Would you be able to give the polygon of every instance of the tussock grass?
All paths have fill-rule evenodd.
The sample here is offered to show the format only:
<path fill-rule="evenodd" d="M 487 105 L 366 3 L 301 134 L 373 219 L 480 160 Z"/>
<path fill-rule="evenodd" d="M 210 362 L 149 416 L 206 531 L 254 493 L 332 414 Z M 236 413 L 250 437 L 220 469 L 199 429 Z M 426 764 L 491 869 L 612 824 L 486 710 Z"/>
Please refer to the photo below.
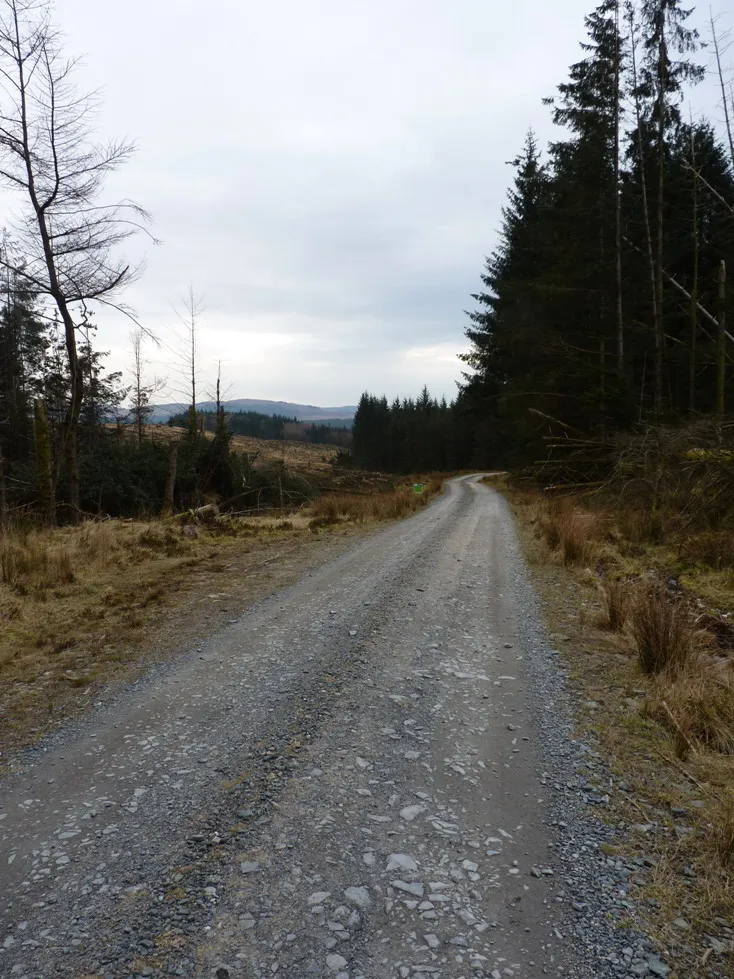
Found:
<path fill-rule="evenodd" d="M 641 506 L 633 504 L 617 510 L 614 514 L 618 528 L 624 540 L 635 545 L 660 543 L 665 537 L 665 515 L 660 511 L 647 506 Z"/>
<path fill-rule="evenodd" d="M 604 625 L 613 632 L 620 633 L 624 630 L 629 616 L 631 597 L 631 584 L 626 580 L 614 579 L 604 583 L 602 591 L 604 601 L 605 613 Z"/>
<path fill-rule="evenodd" d="M 643 673 L 650 675 L 667 672 L 676 675 L 694 659 L 702 647 L 702 636 L 693 624 L 687 604 L 676 596 L 672 596 L 661 583 L 654 581 L 638 586 L 630 608 L 629 624 L 640 668 Z"/>
<path fill-rule="evenodd" d="M 602 524 L 597 515 L 577 508 L 569 497 L 545 501 L 541 507 L 537 519 L 539 527 L 549 549 L 566 566 L 586 567 L 593 562 L 600 542 L 604 533 Z"/>
<path fill-rule="evenodd" d="M 168 556 L 176 556 L 186 552 L 186 544 L 181 535 L 176 533 L 171 525 L 156 526 L 151 524 L 127 543 L 131 552 L 143 550 L 162 553 Z"/>
<path fill-rule="evenodd" d="M 115 560 L 120 550 L 121 538 L 119 523 L 115 521 L 94 522 L 90 521 L 82 525 L 69 535 L 69 542 L 79 558 L 99 564 L 107 565 Z"/>
<path fill-rule="evenodd" d="M 712 828 L 713 832 L 714 847 L 722 867 L 727 871 L 734 869 L 734 795 L 731 792 L 721 806 L 714 820 Z"/>
<path fill-rule="evenodd" d="M 21 595 L 37 592 L 42 593 L 53 587 L 73 583 L 75 576 L 72 555 L 67 547 L 62 543 L 50 540 L 46 534 L 33 532 L 19 536 L 4 535 L 0 537 L 0 581 Z"/>
<path fill-rule="evenodd" d="M 685 745 L 676 744 L 679 754 L 684 754 L 686 746 L 692 743 L 699 747 L 725 755 L 734 755 L 734 676 L 726 664 L 719 664 L 702 656 L 690 659 L 678 675 L 664 677 L 655 685 L 653 698 L 648 706 L 649 713 L 654 716 L 665 726 L 672 729 L 673 737 L 682 737 Z"/>

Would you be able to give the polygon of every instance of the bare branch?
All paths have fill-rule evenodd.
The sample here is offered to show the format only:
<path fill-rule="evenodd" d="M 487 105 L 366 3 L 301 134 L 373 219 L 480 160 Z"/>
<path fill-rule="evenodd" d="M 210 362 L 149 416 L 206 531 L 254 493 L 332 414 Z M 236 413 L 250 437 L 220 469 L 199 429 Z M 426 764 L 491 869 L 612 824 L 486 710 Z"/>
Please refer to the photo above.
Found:
<path fill-rule="evenodd" d="M 114 310 L 120 313 L 130 320 L 138 330 L 142 331 L 146 338 L 150 340 L 155 344 L 156 348 L 160 348 L 162 344 L 160 340 L 154 332 L 142 324 L 133 309 L 125 304 L 111 301 L 100 297 L 96 297 L 95 301 L 106 307 Z"/>
<path fill-rule="evenodd" d="M 729 98 L 726 89 L 721 58 L 721 54 L 719 37 L 717 33 L 716 22 L 711 9 L 709 10 L 710 18 L 710 25 L 713 48 L 714 50 L 717 73 L 722 95 L 722 101 L 725 123 L 725 127 L 728 139 L 732 167 L 734 167 L 734 136 L 730 114 Z M 732 99 L 732 107 L 734 107 L 734 99 Z"/>

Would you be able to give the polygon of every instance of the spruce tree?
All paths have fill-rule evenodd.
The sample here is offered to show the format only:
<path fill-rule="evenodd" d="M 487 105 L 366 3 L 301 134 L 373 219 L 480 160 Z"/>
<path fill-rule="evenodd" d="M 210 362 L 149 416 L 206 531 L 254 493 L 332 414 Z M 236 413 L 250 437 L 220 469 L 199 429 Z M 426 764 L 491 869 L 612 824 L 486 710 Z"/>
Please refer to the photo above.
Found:
<path fill-rule="evenodd" d="M 693 9 L 683 7 L 680 0 L 643 0 L 642 7 L 643 42 L 645 57 L 642 63 L 638 96 L 646 101 L 645 118 L 648 146 L 654 153 L 656 179 L 654 194 L 649 196 L 655 201 L 654 240 L 655 289 L 656 299 L 654 314 L 654 413 L 657 418 L 662 417 L 665 383 L 665 321 L 664 298 L 665 232 L 664 224 L 665 204 L 666 138 L 680 123 L 680 103 L 684 84 L 696 84 L 704 78 L 705 70 L 687 57 L 698 49 L 698 32 L 686 26 Z"/>
<path fill-rule="evenodd" d="M 623 354 L 624 345 L 619 262 L 618 205 L 618 137 L 621 113 L 622 77 L 625 43 L 619 32 L 617 0 L 606 0 L 585 19 L 588 37 L 580 46 L 587 57 L 571 66 L 569 80 L 558 86 L 558 96 L 545 101 L 552 107 L 554 122 L 570 131 L 570 138 L 551 144 L 552 178 L 548 222 L 554 248 L 549 251 L 545 275 L 548 283 L 547 312 L 550 327 L 557 335 L 557 347 L 566 361 L 566 370 L 556 379 L 563 384 L 569 404 L 559 404 L 556 414 L 576 413 L 580 403 L 591 426 L 604 431 L 608 418 L 615 424 L 624 424 L 628 416 Z"/>
<path fill-rule="evenodd" d="M 480 308 L 468 313 L 471 324 L 465 331 L 471 345 L 469 353 L 461 357 L 471 370 L 464 375 L 465 397 L 476 405 L 479 427 L 491 419 L 491 424 L 485 431 L 495 445 L 479 446 L 479 452 L 493 453 L 503 439 L 503 428 L 507 433 L 524 414 L 529 395 L 531 400 L 535 380 L 545 367 L 544 334 L 539 324 L 544 300 L 537 284 L 543 275 L 546 253 L 543 224 L 549 189 L 547 167 L 542 163 L 535 135 L 530 131 L 521 154 L 512 162 L 516 174 L 502 216 L 499 243 L 487 260 L 481 279 L 485 290 L 471 296 Z"/>

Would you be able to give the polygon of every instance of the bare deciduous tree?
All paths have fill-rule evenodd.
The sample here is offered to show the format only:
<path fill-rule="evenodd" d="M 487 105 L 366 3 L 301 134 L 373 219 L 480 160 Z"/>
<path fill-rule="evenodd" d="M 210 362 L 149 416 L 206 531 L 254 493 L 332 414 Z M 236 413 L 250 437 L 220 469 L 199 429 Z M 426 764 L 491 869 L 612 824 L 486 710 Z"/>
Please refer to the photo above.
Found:
<path fill-rule="evenodd" d="M 127 199 L 110 205 L 101 199 L 105 178 L 129 158 L 135 147 L 129 142 L 94 143 L 91 134 L 92 119 L 100 104 L 97 93 L 80 93 L 73 81 L 78 62 L 64 56 L 58 31 L 51 22 L 51 0 L 0 0 L 0 179 L 19 195 L 23 211 L 13 228 L 20 253 L 24 256 L 22 267 L 10 266 L 36 294 L 51 298 L 63 325 L 70 380 L 69 403 L 62 431 L 70 503 L 74 516 L 79 514 L 80 500 L 77 433 L 84 384 L 77 349 L 78 311 L 93 299 L 112 306 L 119 290 L 133 279 L 138 270 L 116 257 L 116 247 L 145 226 L 147 214 Z"/>
<path fill-rule="evenodd" d="M 148 419 L 153 410 L 150 402 L 153 394 L 164 389 L 165 383 L 164 379 L 156 378 L 151 382 L 145 382 L 145 360 L 143 354 L 143 343 L 146 334 L 141 328 L 137 328 L 130 335 L 133 354 L 133 382 L 130 395 L 130 414 L 136 429 L 139 444 L 143 441 L 144 429 Z"/>
<path fill-rule="evenodd" d="M 177 370 L 182 379 L 182 387 L 179 392 L 188 398 L 189 432 L 194 436 L 198 430 L 197 407 L 197 387 L 199 376 L 197 348 L 199 323 L 203 310 L 203 299 L 195 294 L 193 285 L 189 285 L 188 293 L 182 303 L 183 309 L 175 312 L 183 328 L 183 334 L 177 338 L 181 344 L 181 351 L 178 355 L 179 366 Z"/>

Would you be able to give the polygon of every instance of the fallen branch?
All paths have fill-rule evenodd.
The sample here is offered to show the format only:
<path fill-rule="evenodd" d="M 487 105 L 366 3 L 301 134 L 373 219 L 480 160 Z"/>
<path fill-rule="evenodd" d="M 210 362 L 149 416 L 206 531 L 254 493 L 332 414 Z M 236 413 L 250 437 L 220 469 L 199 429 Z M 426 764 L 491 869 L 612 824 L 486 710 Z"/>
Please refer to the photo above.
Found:
<path fill-rule="evenodd" d="M 553 492 L 579 488 L 590 488 L 604 485 L 604 481 L 595 481 L 591 482 L 579 482 L 560 484 L 552 484 L 543 488 L 543 493 L 549 493 Z"/>
<path fill-rule="evenodd" d="M 691 294 L 671 275 L 663 268 L 663 274 L 670 284 L 680 291 L 689 301 L 692 299 Z M 719 323 L 717 318 L 712 314 L 698 301 L 696 304 L 700 313 L 714 325 L 718 327 Z M 644 252 L 628 238 L 625 236 L 624 240 L 628 244 L 637 252 L 644 255 Z M 734 342 L 734 336 L 725 330 L 725 335 L 729 341 Z"/>
<path fill-rule="evenodd" d="M 723 206 L 731 212 L 732 216 L 734 216 L 734 208 L 701 174 L 700 170 L 694 167 L 686 161 L 683 165 L 685 169 L 691 171 L 718 200 Z"/>
<path fill-rule="evenodd" d="M 538 409 L 533 408 L 529 408 L 528 412 L 560 426 L 567 430 L 576 432 L 584 437 L 587 435 L 579 429 L 575 428 L 560 420 L 553 417 Z"/>
<path fill-rule="evenodd" d="M 708 789 L 697 779 L 689 772 L 675 759 L 668 756 L 655 746 L 656 753 L 666 762 L 678 770 L 682 775 L 703 792 L 707 793 Z"/>
<path fill-rule="evenodd" d="M 272 557 L 264 561 L 250 567 L 244 570 L 245 575 L 250 573 L 250 572 L 258 570 L 281 557 L 281 554 L 277 554 Z"/>

